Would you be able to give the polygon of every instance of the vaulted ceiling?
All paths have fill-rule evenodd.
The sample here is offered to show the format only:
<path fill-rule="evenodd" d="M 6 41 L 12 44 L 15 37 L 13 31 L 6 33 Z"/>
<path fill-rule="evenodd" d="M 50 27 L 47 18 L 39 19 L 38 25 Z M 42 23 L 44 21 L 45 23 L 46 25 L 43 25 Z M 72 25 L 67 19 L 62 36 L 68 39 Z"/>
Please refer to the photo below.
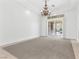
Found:
<path fill-rule="evenodd" d="M 73 9 L 76 5 L 78 0 L 47 0 L 48 2 L 49 9 L 53 11 L 53 12 L 56 11 L 62 11 L 60 10 L 64 11 L 67 11 Z M 40 11 L 44 6 L 44 1 L 46 0 L 16 0 L 16 2 L 24 8 L 25 8 L 37 13 L 40 13 Z M 52 7 L 53 3 L 55 6 L 56 7 Z"/>

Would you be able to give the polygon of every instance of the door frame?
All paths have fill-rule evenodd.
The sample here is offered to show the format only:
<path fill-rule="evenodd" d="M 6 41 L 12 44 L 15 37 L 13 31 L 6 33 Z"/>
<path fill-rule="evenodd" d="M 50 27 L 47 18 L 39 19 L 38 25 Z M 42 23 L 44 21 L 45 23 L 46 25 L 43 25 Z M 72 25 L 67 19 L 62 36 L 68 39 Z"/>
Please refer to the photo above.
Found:
<path fill-rule="evenodd" d="M 64 20 L 65 22 L 64 15 L 65 14 L 59 14 L 61 15 L 49 16 L 48 15 L 47 22 L 47 33 L 49 37 L 48 28 L 48 23 L 49 21 L 48 20 L 50 19 L 63 17 L 63 27 L 62 34 L 63 32 L 62 38 L 66 37 L 65 36 L 65 25 Z"/>

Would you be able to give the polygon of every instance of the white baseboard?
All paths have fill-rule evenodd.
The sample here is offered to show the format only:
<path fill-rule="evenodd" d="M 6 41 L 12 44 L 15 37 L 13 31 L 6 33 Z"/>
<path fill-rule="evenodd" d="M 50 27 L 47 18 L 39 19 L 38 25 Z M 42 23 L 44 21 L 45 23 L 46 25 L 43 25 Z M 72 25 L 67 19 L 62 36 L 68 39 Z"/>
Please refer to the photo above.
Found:
<path fill-rule="evenodd" d="M 40 37 L 39 35 L 34 35 L 36 36 L 32 36 L 24 38 L 17 39 L 15 42 L 3 42 L 5 43 L 1 42 L 0 45 L 2 47 L 4 47 L 16 44 L 22 42 L 29 40 L 30 40 Z M 75 40 L 78 42 L 79 42 L 79 40 L 70 38 L 63 37 L 66 39 Z M 46 35 L 45 37 L 47 37 Z"/>
<path fill-rule="evenodd" d="M 41 36 L 35 35 L 37 36 L 33 36 L 24 38 L 17 39 L 17 41 L 13 42 L 3 43 L 2 42 L 0 46 L 2 47 L 6 47 L 12 45 L 22 42 L 29 40 L 31 40 L 39 37 Z"/>
<path fill-rule="evenodd" d="M 79 42 L 79 39 L 77 39 L 77 42 Z"/>
<path fill-rule="evenodd" d="M 63 37 L 70 40 L 77 40 L 77 38 L 75 37 Z"/>

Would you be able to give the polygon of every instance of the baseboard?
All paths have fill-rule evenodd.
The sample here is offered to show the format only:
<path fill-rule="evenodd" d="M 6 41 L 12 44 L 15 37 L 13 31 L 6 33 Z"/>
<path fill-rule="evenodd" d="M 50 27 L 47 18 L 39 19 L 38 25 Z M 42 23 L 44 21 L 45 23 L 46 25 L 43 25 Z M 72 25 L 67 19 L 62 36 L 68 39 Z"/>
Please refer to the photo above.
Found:
<path fill-rule="evenodd" d="M 78 44 L 79 43 L 79 39 L 77 39 Z"/>
<path fill-rule="evenodd" d="M 77 39 L 76 37 L 64 37 L 64 39 L 74 40 L 78 40 Z"/>
<path fill-rule="evenodd" d="M 13 45 L 19 43 L 29 40 L 31 40 L 39 37 L 41 36 L 36 35 L 38 36 L 34 36 L 23 38 L 16 40 L 18 41 L 8 43 L 2 44 L 0 47 L 4 48 L 5 47 Z"/>
<path fill-rule="evenodd" d="M 40 37 L 40 36 L 36 35 L 37 36 L 33 36 L 24 38 L 17 39 L 17 41 L 13 42 L 1 43 L 0 47 L 5 47 L 16 44 L 22 42 L 29 40 L 30 40 Z M 63 39 L 76 40 L 78 43 L 79 41 L 79 40 L 70 38 L 63 37 Z M 49 37 L 47 36 L 41 36 L 42 37 Z"/>

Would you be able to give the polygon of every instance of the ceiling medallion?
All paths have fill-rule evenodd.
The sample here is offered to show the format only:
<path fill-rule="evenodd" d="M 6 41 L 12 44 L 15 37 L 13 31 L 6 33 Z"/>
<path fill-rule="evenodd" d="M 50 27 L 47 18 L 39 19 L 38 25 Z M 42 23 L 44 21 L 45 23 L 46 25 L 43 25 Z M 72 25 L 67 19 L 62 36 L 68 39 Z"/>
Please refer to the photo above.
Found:
<path fill-rule="evenodd" d="M 45 0 L 45 5 L 43 9 L 42 11 L 41 9 L 41 15 L 43 16 L 47 16 L 51 14 L 51 12 L 49 12 L 47 2 L 47 0 Z"/>

